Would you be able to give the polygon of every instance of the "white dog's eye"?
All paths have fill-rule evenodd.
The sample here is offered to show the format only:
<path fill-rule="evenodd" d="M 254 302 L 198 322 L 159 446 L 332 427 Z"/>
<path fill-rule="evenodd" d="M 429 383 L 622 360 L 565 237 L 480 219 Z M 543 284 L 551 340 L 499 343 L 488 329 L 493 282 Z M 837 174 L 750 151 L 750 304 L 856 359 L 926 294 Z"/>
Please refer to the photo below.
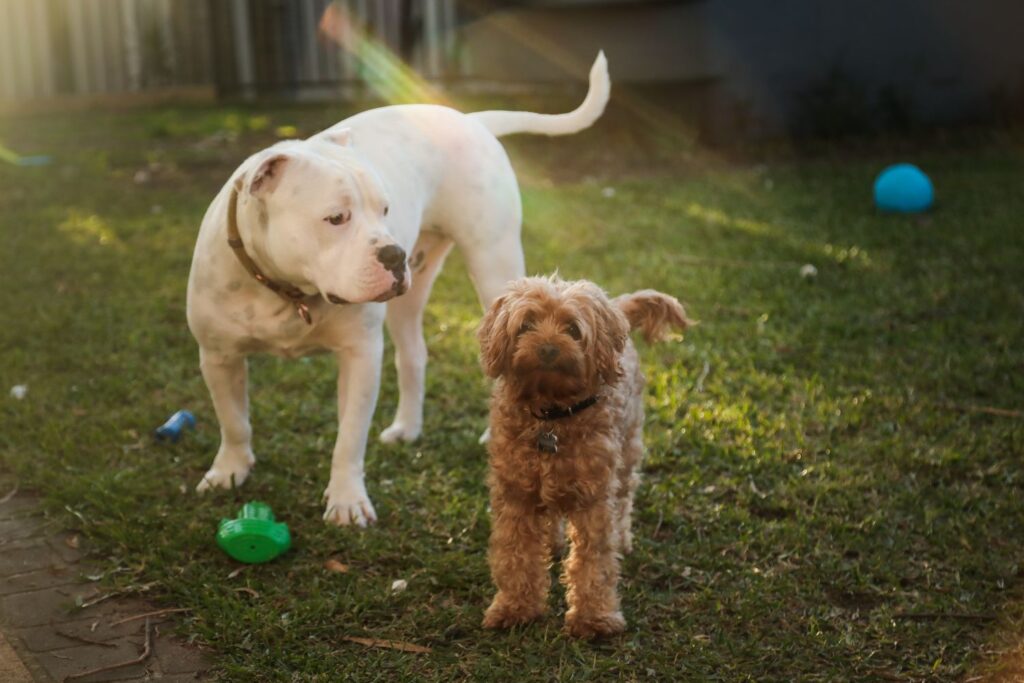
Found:
<path fill-rule="evenodd" d="M 389 206 L 386 205 L 384 208 L 383 213 L 384 216 L 387 216 L 389 212 Z"/>
<path fill-rule="evenodd" d="M 576 322 L 571 322 L 567 327 L 567 334 L 575 340 L 579 341 L 582 337 L 580 329 Z"/>
<path fill-rule="evenodd" d="M 343 224 L 347 222 L 350 218 L 351 214 L 347 211 L 326 217 L 324 220 L 335 226 Z"/>

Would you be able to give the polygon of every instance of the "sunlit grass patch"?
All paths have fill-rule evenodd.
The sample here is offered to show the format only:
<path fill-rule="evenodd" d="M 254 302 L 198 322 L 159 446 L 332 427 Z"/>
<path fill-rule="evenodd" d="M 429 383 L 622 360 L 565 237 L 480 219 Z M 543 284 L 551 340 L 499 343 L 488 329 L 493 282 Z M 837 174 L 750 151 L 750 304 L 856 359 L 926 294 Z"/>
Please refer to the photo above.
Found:
<path fill-rule="evenodd" d="M 943 204 L 925 219 L 877 215 L 868 202 L 876 161 L 809 159 L 735 166 L 662 144 L 641 127 L 597 129 L 571 139 L 507 141 L 522 180 L 528 271 L 594 279 L 614 294 L 651 286 L 678 296 L 699 323 L 680 340 L 639 347 L 648 383 L 645 473 L 636 511 L 636 551 L 622 563 L 627 634 L 603 644 L 580 644 L 561 637 L 562 588 L 554 589 L 551 618 L 507 634 L 484 633 L 478 626 L 491 591 L 485 555 L 489 526 L 483 448 L 476 442 L 486 423 L 488 385 L 478 367 L 475 332 L 480 310 L 459 253 L 452 254 L 425 315 L 429 359 L 425 433 L 417 444 L 384 446 L 373 440 L 398 403 L 390 348 L 367 460 L 368 486 L 381 522 L 367 533 L 326 527 L 319 517 L 336 427 L 334 363 L 324 356 L 297 361 L 255 357 L 249 366 L 257 468 L 241 490 L 199 498 L 191 491 L 217 449 L 218 431 L 184 318 L 184 292 L 195 234 L 207 203 L 239 160 L 285 133 L 309 134 L 340 117 L 325 109 L 183 108 L 4 121 L 4 134 L 57 159 L 48 170 L 0 166 L 0 273 L 0 462 L 23 486 L 41 489 L 59 523 L 79 527 L 95 546 L 105 589 L 138 592 L 192 611 L 181 628 L 218 654 L 218 673 L 228 680 L 426 679 L 433 680 L 959 680 L 980 671 L 988 650 L 1013 650 L 1024 623 L 1020 582 L 1024 421 L 978 409 L 1021 410 L 1024 325 L 1021 160 L 999 149 L 921 152 Z M 217 522 L 250 498 L 264 500 L 293 528 L 294 550 L 278 561 L 240 573 L 212 542 Z M 175 446 L 153 444 L 149 431 L 182 406 L 196 412 L 200 427 Z M 415 642 L 433 648 L 430 656 L 371 649 L 340 640 L 346 634 Z M 25 401 L 6 398 L 12 384 L 29 384 Z M 351 566 L 345 575 L 323 569 L 329 557 Z M 409 581 L 403 594 L 389 590 L 395 578 Z M 818 269 L 813 280 L 799 274 L 808 262 Z"/>

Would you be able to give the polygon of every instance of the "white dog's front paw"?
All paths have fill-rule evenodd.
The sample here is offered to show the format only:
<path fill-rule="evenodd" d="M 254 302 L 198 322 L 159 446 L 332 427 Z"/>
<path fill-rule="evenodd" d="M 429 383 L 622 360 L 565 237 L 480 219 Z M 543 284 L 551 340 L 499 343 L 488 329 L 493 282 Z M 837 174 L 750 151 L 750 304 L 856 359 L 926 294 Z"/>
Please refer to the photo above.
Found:
<path fill-rule="evenodd" d="M 420 435 L 422 426 L 418 425 L 413 426 L 396 420 L 394 423 L 383 431 L 380 436 L 380 441 L 384 443 L 395 443 L 399 441 L 411 442 L 416 440 Z"/>
<path fill-rule="evenodd" d="M 249 476 L 249 471 L 253 467 L 250 465 L 221 467 L 223 466 L 214 465 L 203 475 L 203 479 L 196 487 L 196 492 L 201 494 L 207 490 L 214 488 L 232 488 L 235 486 L 241 486 L 243 481 Z"/>
<path fill-rule="evenodd" d="M 256 460 L 251 451 L 239 453 L 238 451 L 220 451 L 213 460 L 213 464 L 196 487 L 197 492 L 201 494 L 206 490 L 213 488 L 231 488 L 235 486 L 241 486 L 248 476 Z"/>
<path fill-rule="evenodd" d="M 376 521 L 376 513 L 362 482 L 354 483 L 347 481 L 345 485 L 335 486 L 332 482 L 325 491 L 326 509 L 323 517 L 326 522 L 338 526 L 345 526 L 352 525 L 363 527 Z"/>

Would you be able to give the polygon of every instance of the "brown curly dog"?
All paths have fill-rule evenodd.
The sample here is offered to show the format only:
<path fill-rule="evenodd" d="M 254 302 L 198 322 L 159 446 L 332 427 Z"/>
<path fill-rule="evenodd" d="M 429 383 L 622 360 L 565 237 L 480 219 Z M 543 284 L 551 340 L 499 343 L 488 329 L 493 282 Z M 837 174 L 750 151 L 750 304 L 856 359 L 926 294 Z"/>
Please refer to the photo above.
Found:
<path fill-rule="evenodd" d="M 567 588 L 566 632 L 575 637 L 589 638 L 621 632 L 625 627 L 617 591 L 620 554 L 631 551 L 631 510 L 642 455 L 643 397 L 644 379 L 628 332 L 639 327 L 649 341 L 661 339 L 669 328 L 684 329 L 690 323 L 677 299 L 649 289 L 610 300 L 598 286 L 588 281 L 565 282 L 556 277 L 519 279 L 490 307 L 478 331 L 483 367 L 488 375 L 497 379 L 491 399 L 489 452 L 492 525 L 488 558 L 497 592 L 483 619 L 485 628 L 503 628 L 537 619 L 546 612 L 551 551 L 561 540 L 561 521 L 567 520 L 571 549 L 564 563 L 563 581 Z"/>

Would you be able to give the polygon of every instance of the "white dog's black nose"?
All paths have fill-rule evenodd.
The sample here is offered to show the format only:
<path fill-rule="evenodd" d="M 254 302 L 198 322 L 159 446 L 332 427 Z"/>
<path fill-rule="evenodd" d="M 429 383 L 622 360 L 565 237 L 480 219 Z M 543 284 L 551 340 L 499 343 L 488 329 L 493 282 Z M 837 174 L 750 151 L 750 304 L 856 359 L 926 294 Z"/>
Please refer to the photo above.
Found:
<path fill-rule="evenodd" d="M 377 252 L 377 259 L 384 265 L 386 269 L 393 271 L 400 269 L 404 269 L 406 258 L 406 253 L 402 248 L 395 244 L 391 244 L 380 248 Z"/>

